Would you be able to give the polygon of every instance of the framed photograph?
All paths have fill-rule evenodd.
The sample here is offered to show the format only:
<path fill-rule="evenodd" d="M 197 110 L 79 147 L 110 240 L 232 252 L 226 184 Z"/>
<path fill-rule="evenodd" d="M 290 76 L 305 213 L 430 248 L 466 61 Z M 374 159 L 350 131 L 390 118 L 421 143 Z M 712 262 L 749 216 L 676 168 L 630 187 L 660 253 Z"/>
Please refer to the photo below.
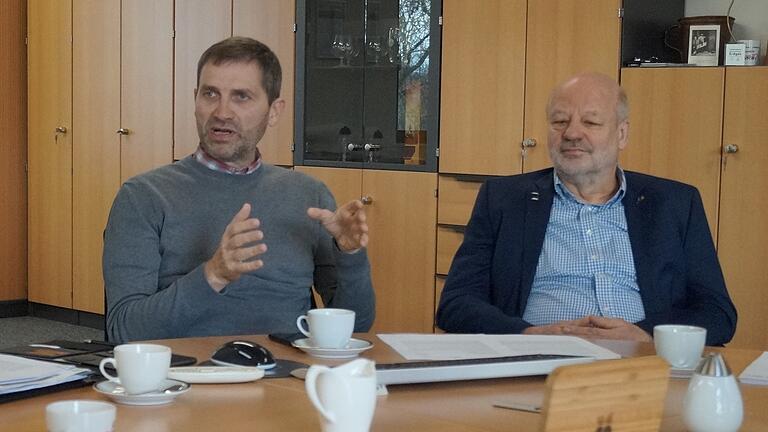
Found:
<path fill-rule="evenodd" d="M 719 53 L 720 25 L 691 25 L 689 30 L 688 47 L 688 63 L 695 64 L 701 66 L 718 66 Z"/>

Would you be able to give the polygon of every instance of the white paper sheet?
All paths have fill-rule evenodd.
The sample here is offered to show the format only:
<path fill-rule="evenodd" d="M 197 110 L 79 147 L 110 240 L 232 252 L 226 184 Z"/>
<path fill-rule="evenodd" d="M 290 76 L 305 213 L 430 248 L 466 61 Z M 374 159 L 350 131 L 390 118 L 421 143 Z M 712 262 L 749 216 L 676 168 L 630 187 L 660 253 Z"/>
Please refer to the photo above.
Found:
<path fill-rule="evenodd" d="M 740 381 L 747 384 L 764 385 L 768 385 L 768 352 L 764 352 L 745 369 L 739 377 Z"/>
<path fill-rule="evenodd" d="M 592 357 L 596 359 L 617 359 L 622 357 L 609 350 L 577 337 L 569 336 L 523 335 L 448 334 L 377 334 L 379 338 L 397 351 L 400 355 L 409 360 L 443 360 L 481 358 L 542 354 L 555 354 Z"/>
<path fill-rule="evenodd" d="M 36 360 L 10 355 L 0 354 L 0 395 L 10 393 L 49 386 L 66 382 L 74 381 L 85 377 L 91 374 L 90 370 L 70 365 Z"/>

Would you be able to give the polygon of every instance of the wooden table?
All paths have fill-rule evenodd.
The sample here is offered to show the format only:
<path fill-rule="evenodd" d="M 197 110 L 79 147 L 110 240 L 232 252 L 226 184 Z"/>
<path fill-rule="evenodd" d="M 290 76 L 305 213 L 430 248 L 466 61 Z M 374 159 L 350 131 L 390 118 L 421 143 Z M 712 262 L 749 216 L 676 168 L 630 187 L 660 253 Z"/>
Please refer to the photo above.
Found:
<path fill-rule="evenodd" d="M 305 393 L 303 382 L 294 378 L 266 379 L 244 384 L 194 384 L 191 390 L 168 405 L 143 407 L 118 405 L 115 432 L 153 431 L 316 431 L 320 429 L 318 418 Z M 493 402 L 505 400 L 540 405 L 544 391 L 544 376 L 444 383 L 389 386 L 389 394 L 378 399 L 371 431 L 469 432 L 474 431 L 538 431 L 540 414 L 515 411 L 493 407 Z M 44 406 L 54 401 L 69 399 L 108 399 L 89 387 L 85 387 L 7 403 L 0 405 L 0 431 L 45 432 Z M 741 385 L 746 414 L 741 431 L 768 431 L 768 387 Z M 201 361 L 207 360 L 213 350 L 234 337 L 210 337 L 160 341 L 178 353 L 197 357 Z M 685 431 L 680 415 L 688 380 L 671 379 L 662 431 Z M 316 359 L 292 348 L 274 343 L 263 336 L 241 337 L 268 346 L 277 358 L 330 365 L 340 364 L 345 361 Z M 627 357 L 653 354 L 653 344 L 610 341 L 596 342 Z M 403 361 L 400 356 L 372 334 L 356 335 L 374 342 L 376 347 L 364 353 L 365 357 L 381 362 Z M 757 350 L 721 349 L 732 370 L 738 374 L 759 355 Z"/>

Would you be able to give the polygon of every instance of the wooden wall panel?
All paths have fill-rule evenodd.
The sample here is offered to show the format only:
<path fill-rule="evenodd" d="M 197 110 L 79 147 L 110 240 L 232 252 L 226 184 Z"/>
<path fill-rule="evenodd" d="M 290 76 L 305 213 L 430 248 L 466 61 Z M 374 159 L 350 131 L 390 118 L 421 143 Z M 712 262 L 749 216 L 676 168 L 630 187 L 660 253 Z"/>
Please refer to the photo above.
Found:
<path fill-rule="evenodd" d="M 5 0 L 0 3 L 0 59 L 0 78 L 0 130 L 3 134 L 3 138 L 0 142 L 0 152 L 3 156 L 0 160 L 0 203 L 0 245 L 0 273 L 3 277 L 0 283 L 0 301 L 26 299 L 27 232 L 26 227 L 26 176 L 24 167 L 26 160 L 26 121 L 26 48 L 25 44 L 26 26 L 26 0 Z"/>

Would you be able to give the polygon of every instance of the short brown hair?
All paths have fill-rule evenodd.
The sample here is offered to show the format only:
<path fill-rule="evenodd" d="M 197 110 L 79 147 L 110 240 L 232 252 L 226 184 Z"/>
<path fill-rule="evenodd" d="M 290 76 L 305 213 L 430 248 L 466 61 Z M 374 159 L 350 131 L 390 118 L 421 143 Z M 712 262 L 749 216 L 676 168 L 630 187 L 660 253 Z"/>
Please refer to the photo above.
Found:
<path fill-rule="evenodd" d="M 243 62 L 247 63 L 254 62 L 260 66 L 262 71 L 262 85 L 267 95 L 270 104 L 279 97 L 282 77 L 281 67 L 278 58 L 268 46 L 252 38 L 235 36 L 225 39 L 211 46 L 203 53 L 198 62 L 197 71 L 197 86 L 199 86 L 200 76 L 203 67 L 209 63 L 218 65 L 229 62 Z"/>

